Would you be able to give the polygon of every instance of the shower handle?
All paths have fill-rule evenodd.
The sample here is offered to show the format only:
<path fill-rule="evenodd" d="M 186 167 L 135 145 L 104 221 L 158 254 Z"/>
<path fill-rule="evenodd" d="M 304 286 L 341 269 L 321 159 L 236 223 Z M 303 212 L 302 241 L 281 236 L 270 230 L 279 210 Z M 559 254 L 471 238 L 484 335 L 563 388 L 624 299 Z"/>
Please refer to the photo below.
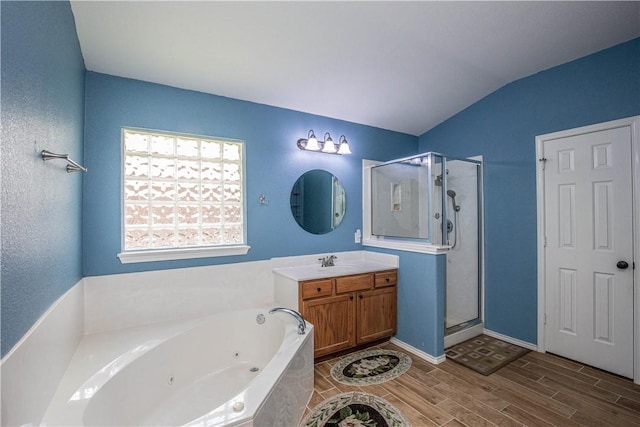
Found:
<path fill-rule="evenodd" d="M 451 220 L 447 220 L 446 226 L 446 230 L 447 234 L 451 233 L 454 229 L 454 225 L 452 221 Z M 444 230 L 445 226 L 443 222 L 442 227 L 444 232 Z"/>

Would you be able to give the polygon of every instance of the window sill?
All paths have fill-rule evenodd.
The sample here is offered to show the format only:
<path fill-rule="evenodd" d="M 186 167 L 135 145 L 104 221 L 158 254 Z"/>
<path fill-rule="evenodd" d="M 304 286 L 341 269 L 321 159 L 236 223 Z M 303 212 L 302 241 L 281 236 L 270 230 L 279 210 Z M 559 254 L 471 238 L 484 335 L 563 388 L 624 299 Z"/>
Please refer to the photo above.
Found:
<path fill-rule="evenodd" d="M 238 246 L 208 247 L 152 250 L 129 251 L 123 252 L 117 255 L 121 263 L 125 264 L 132 263 L 163 261 L 225 256 L 242 255 L 246 254 L 251 247 L 247 245 L 239 245 Z"/>

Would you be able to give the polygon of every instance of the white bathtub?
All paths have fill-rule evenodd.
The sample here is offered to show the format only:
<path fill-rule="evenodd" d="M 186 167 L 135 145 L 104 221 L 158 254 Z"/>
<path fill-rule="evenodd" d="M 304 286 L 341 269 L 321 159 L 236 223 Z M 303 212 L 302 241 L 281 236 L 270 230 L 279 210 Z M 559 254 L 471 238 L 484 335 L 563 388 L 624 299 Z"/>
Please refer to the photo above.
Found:
<path fill-rule="evenodd" d="M 224 313 L 207 318 L 178 323 L 131 328 L 127 330 L 86 336 L 81 343 L 42 421 L 41 425 L 132 426 L 161 425 L 224 426 L 289 426 L 297 424 L 313 391 L 313 329 L 308 323 L 306 335 L 298 335 L 296 321 L 289 315 L 282 313 L 270 315 L 265 308 Z M 257 321 L 258 314 L 264 316 L 265 322 L 260 325 Z"/>

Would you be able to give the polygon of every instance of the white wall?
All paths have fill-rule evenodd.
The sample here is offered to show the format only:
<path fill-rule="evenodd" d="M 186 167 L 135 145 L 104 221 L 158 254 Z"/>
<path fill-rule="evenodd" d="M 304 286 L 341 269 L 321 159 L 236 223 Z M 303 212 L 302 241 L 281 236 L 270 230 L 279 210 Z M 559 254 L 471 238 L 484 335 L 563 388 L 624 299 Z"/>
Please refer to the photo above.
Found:
<path fill-rule="evenodd" d="M 265 305 L 273 302 L 273 278 L 270 260 L 221 265 L 89 277 L 85 277 L 85 330 L 86 334 L 159 322 L 193 318 L 233 309 L 240 309 Z"/>

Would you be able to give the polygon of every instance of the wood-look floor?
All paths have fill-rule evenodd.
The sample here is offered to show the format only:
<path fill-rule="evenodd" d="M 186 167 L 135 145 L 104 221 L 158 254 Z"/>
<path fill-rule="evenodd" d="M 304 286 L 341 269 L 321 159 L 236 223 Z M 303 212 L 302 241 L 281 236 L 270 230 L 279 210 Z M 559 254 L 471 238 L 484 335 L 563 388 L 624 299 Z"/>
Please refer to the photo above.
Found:
<path fill-rule="evenodd" d="M 412 357 L 412 366 L 406 373 L 395 379 L 379 385 L 358 387 L 343 385 L 333 380 L 330 375 L 331 367 L 339 358 L 317 363 L 315 367 L 315 389 L 305 413 L 322 401 L 336 394 L 357 390 L 380 396 L 393 404 L 409 419 L 414 427 L 431 426 L 563 426 L 640 426 L 640 387 L 625 379 L 572 361 L 548 354 L 530 352 L 489 376 L 484 376 L 450 361 L 433 365 L 390 343 L 386 343 L 376 347 L 404 352 Z"/>

